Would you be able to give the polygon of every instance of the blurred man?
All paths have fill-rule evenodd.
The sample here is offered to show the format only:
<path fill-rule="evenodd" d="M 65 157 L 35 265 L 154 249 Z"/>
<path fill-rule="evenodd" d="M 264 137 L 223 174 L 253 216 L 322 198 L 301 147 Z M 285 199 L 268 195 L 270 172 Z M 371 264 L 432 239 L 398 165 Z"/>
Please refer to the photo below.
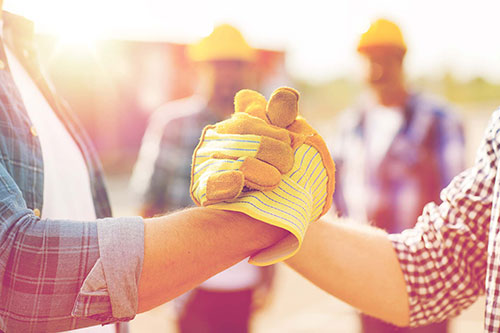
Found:
<path fill-rule="evenodd" d="M 199 140 L 200 133 L 205 126 L 227 119 L 234 111 L 234 96 L 240 89 L 256 87 L 255 63 L 256 51 L 249 46 L 239 31 L 230 25 L 225 24 L 216 27 L 210 35 L 189 48 L 188 56 L 196 63 L 199 73 L 199 94 L 182 100 L 173 101 L 159 108 L 152 117 L 144 138 L 132 181 L 133 187 L 139 190 L 143 198 L 143 205 L 141 211 L 144 216 L 150 216 L 175 210 L 193 205 L 189 193 L 191 156 Z M 270 288 L 274 269 L 273 266 L 261 268 L 242 262 L 210 279 L 198 288 L 176 300 L 179 310 L 178 324 L 181 332 L 246 332 L 249 327 L 249 321 L 256 304 L 263 304 Z"/>
<path fill-rule="evenodd" d="M 335 205 L 340 215 L 352 217 L 359 221 L 367 221 L 391 233 L 396 233 L 413 226 L 423 207 L 428 201 L 439 201 L 439 191 L 447 185 L 453 177 L 464 169 L 464 140 L 462 126 L 456 116 L 446 107 L 408 89 L 404 79 L 403 64 L 406 48 L 401 32 L 397 25 L 382 18 L 374 22 L 361 37 L 357 50 L 368 62 L 367 84 L 370 92 L 355 108 L 344 113 L 339 123 L 339 135 L 332 147 L 333 158 L 337 164 L 338 183 L 334 198 Z M 362 330 L 367 333 L 382 332 L 446 332 L 446 322 L 416 329 L 399 329 L 362 314 Z"/>
<path fill-rule="evenodd" d="M 153 219 L 143 219 L 139 217 L 109 218 L 111 211 L 100 166 L 87 137 L 72 114 L 51 90 L 41 74 L 34 50 L 34 24 L 21 17 L 6 12 L 2 14 L 0 2 L 0 147 L 0 332 L 53 332 L 130 320 L 139 312 L 143 312 L 172 299 L 248 256 L 279 241 L 286 233 L 242 214 L 202 208 L 190 209 Z"/>

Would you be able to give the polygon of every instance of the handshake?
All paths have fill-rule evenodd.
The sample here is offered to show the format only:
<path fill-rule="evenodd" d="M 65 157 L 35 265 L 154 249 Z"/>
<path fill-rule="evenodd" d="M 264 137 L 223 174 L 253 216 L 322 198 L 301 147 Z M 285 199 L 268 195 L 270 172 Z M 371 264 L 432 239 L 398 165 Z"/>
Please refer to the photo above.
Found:
<path fill-rule="evenodd" d="M 319 134 L 298 114 L 299 93 L 291 88 L 279 88 L 272 95 L 268 103 L 261 94 L 251 90 L 242 90 L 235 95 L 235 112 L 230 119 L 205 127 L 193 155 L 190 192 L 193 200 L 198 206 L 207 206 L 211 208 L 241 212 L 261 221 L 287 230 L 289 234 L 278 243 L 259 252 L 250 258 L 249 262 L 260 266 L 269 265 L 293 256 L 300 248 L 309 223 L 316 220 L 327 212 L 330 207 L 335 184 L 335 167 L 325 143 Z"/>

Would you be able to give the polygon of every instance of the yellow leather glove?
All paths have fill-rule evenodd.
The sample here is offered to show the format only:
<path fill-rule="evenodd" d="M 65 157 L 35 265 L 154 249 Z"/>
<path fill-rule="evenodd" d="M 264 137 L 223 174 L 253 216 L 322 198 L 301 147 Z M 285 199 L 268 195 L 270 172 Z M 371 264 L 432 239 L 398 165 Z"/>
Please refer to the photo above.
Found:
<path fill-rule="evenodd" d="M 261 94 L 251 90 L 242 90 L 235 95 L 235 113 L 230 119 L 205 128 L 193 156 L 191 184 L 191 197 L 197 205 L 226 210 L 239 211 L 259 220 L 287 230 L 290 234 L 278 243 L 252 256 L 249 262 L 259 266 L 269 265 L 293 256 L 299 249 L 309 224 L 327 212 L 330 206 L 334 189 L 334 177 L 335 167 L 323 140 L 311 126 L 298 115 L 298 92 L 290 88 L 279 88 L 272 95 L 268 103 Z"/>

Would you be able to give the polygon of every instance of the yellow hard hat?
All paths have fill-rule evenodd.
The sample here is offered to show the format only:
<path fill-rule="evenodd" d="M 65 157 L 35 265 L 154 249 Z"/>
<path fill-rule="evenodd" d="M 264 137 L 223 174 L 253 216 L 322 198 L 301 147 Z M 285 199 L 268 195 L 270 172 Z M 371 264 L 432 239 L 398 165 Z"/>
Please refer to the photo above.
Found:
<path fill-rule="evenodd" d="M 213 32 L 208 36 L 202 39 L 197 43 L 188 47 L 188 55 L 191 60 L 196 61 L 236 60 L 251 62 L 255 60 L 256 53 L 254 49 L 250 47 L 243 37 L 239 30 L 228 24 L 223 24 L 214 28 Z"/>
<path fill-rule="evenodd" d="M 357 48 L 358 52 L 365 53 L 371 48 L 376 47 L 394 47 L 400 49 L 404 54 L 407 50 L 400 28 L 395 23 L 385 19 L 378 19 L 370 25 L 369 29 L 364 33 L 362 34 Z"/>

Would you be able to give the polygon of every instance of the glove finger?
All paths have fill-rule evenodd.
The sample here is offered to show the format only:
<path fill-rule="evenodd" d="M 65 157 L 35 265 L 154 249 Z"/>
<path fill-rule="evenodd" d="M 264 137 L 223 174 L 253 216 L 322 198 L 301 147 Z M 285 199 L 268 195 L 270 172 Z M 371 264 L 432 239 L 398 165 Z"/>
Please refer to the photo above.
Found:
<path fill-rule="evenodd" d="M 239 170 L 244 174 L 245 186 L 250 189 L 262 191 L 267 191 L 275 189 L 278 186 L 281 179 L 281 175 L 279 171 L 273 166 L 255 158 L 247 157 L 242 164 Z"/>
<path fill-rule="evenodd" d="M 317 132 L 309 125 L 305 119 L 300 116 L 298 116 L 296 120 L 287 128 L 289 132 L 291 139 L 291 145 L 293 149 L 297 148 L 305 142 L 309 137 L 314 136 L 318 136 Z"/>
<path fill-rule="evenodd" d="M 296 120 L 287 128 L 289 131 L 294 133 L 303 135 L 308 136 L 312 135 L 317 134 L 317 132 L 303 117 L 299 116 L 298 116 Z"/>
<path fill-rule="evenodd" d="M 205 199 L 202 203 L 203 206 L 205 206 L 219 202 L 224 201 L 231 200 L 237 198 L 240 194 L 243 189 L 244 183 L 244 177 L 243 172 L 235 170 L 230 170 L 216 173 L 209 176 L 207 180 L 206 189 L 206 202 Z"/>
<path fill-rule="evenodd" d="M 293 166 L 294 162 L 294 154 L 292 149 L 290 145 L 286 144 L 281 141 L 268 137 L 263 136 L 259 148 L 255 157 L 260 160 L 265 162 L 273 166 L 278 169 L 281 174 L 284 174 L 290 171 Z"/>
<path fill-rule="evenodd" d="M 286 87 L 282 87 L 274 91 L 267 105 L 267 116 L 271 124 L 282 128 L 286 128 L 294 122 L 298 115 L 298 109 L 299 93 L 295 90 L 291 88 Z"/>
<path fill-rule="evenodd" d="M 231 175 L 231 172 L 238 172 L 244 159 L 220 159 L 208 158 L 202 162 L 194 161 L 191 178 L 190 192 L 193 200 L 196 204 L 204 206 L 211 203 L 206 203 L 209 199 L 212 200 L 221 201 L 220 197 L 224 197 L 228 193 L 232 193 L 236 190 L 228 190 L 226 194 L 221 194 L 225 192 L 220 187 L 228 183 L 225 181 L 231 177 L 236 177 L 235 175 Z M 240 190 L 243 188 L 243 175 L 241 172 L 241 181 L 232 179 Z M 223 174 L 220 179 L 216 176 Z M 210 181 L 210 190 L 207 188 Z M 231 184 L 230 189 L 234 188 Z"/>
<path fill-rule="evenodd" d="M 244 112 L 255 117 L 257 117 L 269 123 L 269 121 L 266 115 L 266 106 L 267 102 L 264 96 L 257 92 L 253 90 L 247 89 L 243 89 L 238 92 L 235 96 L 234 100 L 235 108 L 235 113 Z"/>
<path fill-rule="evenodd" d="M 221 134 L 217 132 L 214 128 L 208 128 L 201 139 L 194 156 L 198 160 L 202 162 L 211 157 L 215 153 L 219 153 L 233 157 L 255 156 L 261 144 L 262 137 L 258 135 Z"/>
<path fill-rule="evenodd" d="M 289 145 L 291 144 L 291 140 L 288 130 L 272 126 L 271 126 L 263 120 L 252 116 L 244 112 L 240 112 L 233 115 L 231 119 L 218 123 L 215 127 L 216 132 L 222 134 L 256 135 L 261 136 L 266 136 L 283 142 Z"/>
<path fill-rule="evenodd" d="M 265 136 L 242 135 L 238 136 L 233 135 L 230 137 L 215 136 L 207 135 L 203 146 L 198 152 L 198 157 L 222 159 L 231 159 L 235 160 L 239 158 L 248 157 L 254 157 L 260 160 L 268 163 L 279 170 L 283 174 L 287 173 L 293 166 L 293 151 L 290 144 Z"/>

